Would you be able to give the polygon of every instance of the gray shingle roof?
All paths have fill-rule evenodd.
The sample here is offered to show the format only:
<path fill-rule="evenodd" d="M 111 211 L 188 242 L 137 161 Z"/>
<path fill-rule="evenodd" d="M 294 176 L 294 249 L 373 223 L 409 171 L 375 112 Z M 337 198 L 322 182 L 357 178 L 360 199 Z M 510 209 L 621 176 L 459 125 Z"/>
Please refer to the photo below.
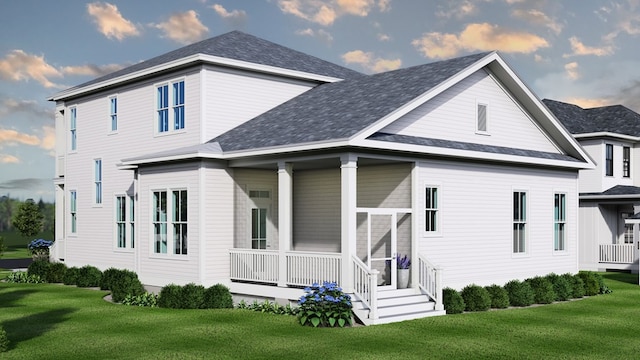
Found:
<path fill-rule="evenodd" d="M 571 156 L 562 154 L 538 151 L 505 147 L 463 142 L 438 139 L 424 138 L 404 135 L 377 133 L 367 139 L 409 144 L 447 148 L 453 149 L 474 151 L 528 157 L 577 162 L 582 162 Z"/>
<path fill-rule="evenodd" d="M 624 195 L 639 195 L 640 198 L 640 187 L 620 185 L 617 185 L 603 192 L 595 193 L 580 193 L 580 196 L 612 196 L 612 197 Z"/>
<path fill-rule="evenodd" d="M 209 141 L 219 143 L 223 151 L 233 151 L 325 141 L 347 139 L 436 86 L 490 54 L 487 52 L 378 74 L 358 77 L 334 83 L 320 85 L 273 109 Z"/>
<path fill-rule="evenodd" d="M 637 113 L 621 105 L 608 106 L 584 109 L 576 105 L 570 104 L 544 98 L 543 102 L 554 114 L 572 134 L 577 134 L 601 132 L 608 132 L 632 136 L 640 136 L 640 114 Z"/>
<path fill-rule="evenodd" d="M 200 41 L 122 69 L 79 85 L 72 89 L 78 89 L 83 87 L 119 77 L 196 54 L 203 54 L 288 69 L 343 79 L 358 77 L 364 75 L 358 72 L 295 50 L 262 39 L 239 31 L 234 31 Z"/>

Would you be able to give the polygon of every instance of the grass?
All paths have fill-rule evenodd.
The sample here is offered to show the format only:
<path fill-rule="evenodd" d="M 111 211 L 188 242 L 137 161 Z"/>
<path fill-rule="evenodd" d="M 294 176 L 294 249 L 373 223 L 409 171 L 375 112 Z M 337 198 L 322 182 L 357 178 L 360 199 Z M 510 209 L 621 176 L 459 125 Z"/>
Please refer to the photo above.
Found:
<path fill-rule="evenodd" d="M 14 259 L 27 258 L 31 257 L 27 246 L 31 240 L 41 238 L 49 240 L 53 238 L 53 234 L 50 232 L 44 232 L 37 235 L 31 238 L 26 239 L 21 235 L 17 232 L 13 231 L 8 231 L 6 232 L 0 232 L 0 236 L 3 237 L 5 246 L 5 251 L 3 255 L 0 259 Z"/>
<path fill-rule="evenodd" d="M 639 350 L 640 310 L 637 300 L 640 295 L 637 275 L 608 273 L 604 277 L 615 293 L 568 302 L 536 307 L 444 316 L 384 325 L 343 329 L 316 329 L 299 326 L 294 317 L 239 310 L 178 310 L 130 307 L 108 303 L 102 299 L 106 292 L 49 284 L 33 285 L 0 283 L 0 323 L 5 329 L 11 342 L 10 350 L 2 355 L 2 359 L 155 359 L 159 358 L 194 359 L 203 358 L 234 359 L 320 359 L 454 359 L 476 358 L 569 359 L 636 358 Z"/>

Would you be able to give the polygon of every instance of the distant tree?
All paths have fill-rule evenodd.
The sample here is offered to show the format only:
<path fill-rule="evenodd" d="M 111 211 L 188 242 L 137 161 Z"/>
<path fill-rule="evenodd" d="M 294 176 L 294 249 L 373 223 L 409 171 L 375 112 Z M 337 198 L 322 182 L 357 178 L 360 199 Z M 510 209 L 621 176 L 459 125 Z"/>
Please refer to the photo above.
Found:
<path fill-rule="evenodd" d="M 3 255 L 5 250 L 4 240 L 2 236 L 0 236 L 0 257 L 1 259 Z"/>
<path fill-rule="evenodd" d="M 43 216 L 35 202 L 31 199 L 28 199 L 19 206 L 17 211 L 14 216 L 12 222 L 13 226 L 20 232 L 23 237 L 27 238 L 35 235 L 42 231 L 43 225 Z"/>

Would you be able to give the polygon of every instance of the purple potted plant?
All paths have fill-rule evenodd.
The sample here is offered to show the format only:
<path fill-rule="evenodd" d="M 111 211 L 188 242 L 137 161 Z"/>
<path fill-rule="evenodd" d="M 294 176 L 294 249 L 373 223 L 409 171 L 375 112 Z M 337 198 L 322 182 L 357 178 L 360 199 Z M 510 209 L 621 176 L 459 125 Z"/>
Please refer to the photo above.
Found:
<path fill-rule="evenodd" d="M 397 262 L 397 288 L 401 289 L 402 288 L 407 288 L 409 284 L 409 271 L 411 265 L 411 261 L 407 254 L 403 256 L 397 256 L 396 260 Z"/>

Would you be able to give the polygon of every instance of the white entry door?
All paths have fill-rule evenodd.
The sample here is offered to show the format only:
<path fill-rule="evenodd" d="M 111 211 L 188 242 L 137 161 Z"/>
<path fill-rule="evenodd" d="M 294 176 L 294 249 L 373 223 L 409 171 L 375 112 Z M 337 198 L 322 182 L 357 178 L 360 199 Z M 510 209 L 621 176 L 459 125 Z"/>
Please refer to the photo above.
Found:
<path fill-rule="evenodd" d="M 379 213 L 371 214 L 370 212 L 368 222 L 368 251 L 368 266 L 372 269 L 379 270 L 378 289 L 396 289 L 397 283 L 397 264 L 396 260 L 397 252 L 397 242 L 396 213 L 389 214 Z"/>
<path fill-rule="evenodd" d="M 252 249 L 266 249 L 270 247 L 269 240 L 271 236 L 271 192 L 268 190 L 250 190 L 249 193 L 250 202 L 249 211 L 249 232 Z"/>

